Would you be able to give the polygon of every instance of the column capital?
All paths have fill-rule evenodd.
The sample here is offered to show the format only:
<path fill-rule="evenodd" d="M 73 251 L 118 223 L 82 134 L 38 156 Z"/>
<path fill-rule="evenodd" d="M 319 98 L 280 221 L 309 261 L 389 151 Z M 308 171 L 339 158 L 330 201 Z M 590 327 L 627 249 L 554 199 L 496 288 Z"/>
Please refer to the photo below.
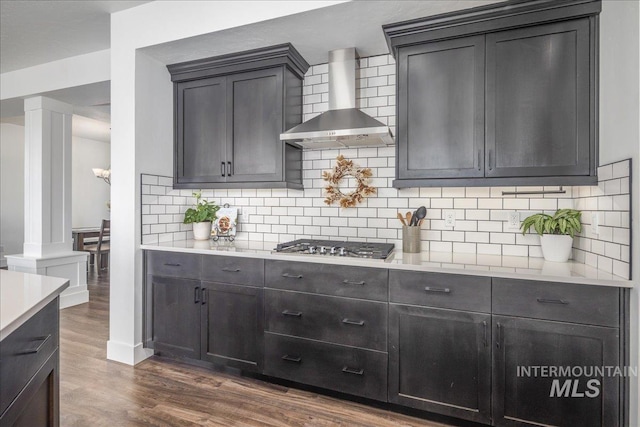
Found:
<path fill-rule="evenodd" d="M 25 112 L 29 111 L 45 109 L 46 110 L 58 112 L 64 114 L 73 114 L 73 106 L 69 104 L 47 97 L 38 96 L 36 97 L 28 98 L 24 100 L 24 108 Z"/>

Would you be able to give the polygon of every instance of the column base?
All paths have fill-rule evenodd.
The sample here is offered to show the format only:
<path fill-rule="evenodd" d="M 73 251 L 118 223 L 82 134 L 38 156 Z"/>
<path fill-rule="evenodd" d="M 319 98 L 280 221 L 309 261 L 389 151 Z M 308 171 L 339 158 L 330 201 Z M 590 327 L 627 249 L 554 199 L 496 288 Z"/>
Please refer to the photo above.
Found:
<path fill-rule="evenodd" d="M 111 340 L 107 341 L 107 359 L 118 362 L 130 365 L 135 365 L 153 355 L 153 349 L 148 349 L 143 347 L 142 343 L 132 346 L 128 344 Z"/>
<path fill-rule="evenodd" d="M 60 309 L 89 302 L 89 294 L 87 288 L 87 262 L 89 253 L 73 251 L 71 252 L 41 258 L 31 257 L 27 257 L 23 254 L 13 255 L 7 255 L 6 258 L 9 270 L 13 271 L 57 277 L 69 279 L 70 285 L 60 296 Z"/>

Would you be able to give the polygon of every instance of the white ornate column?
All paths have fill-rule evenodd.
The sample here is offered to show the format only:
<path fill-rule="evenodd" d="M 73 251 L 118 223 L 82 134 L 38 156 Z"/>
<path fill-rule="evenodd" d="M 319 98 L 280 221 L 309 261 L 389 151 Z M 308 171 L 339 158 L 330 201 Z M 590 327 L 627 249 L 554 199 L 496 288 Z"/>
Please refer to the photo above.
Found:
<path fill-rule="evenodd" d="M 25 187 L 24 191 L 25 239 L 22 254 L 5 256 L 10 270 L 65 278 L 70 280 L 70 286 L 61 295 L 61 308 L 83 303 L 89 301 L 86 281 L 88 253 L 73 251 L 71 224 L 71 134 L 72 106 L 47 97 L 34 97 L 25 100 Z"/>

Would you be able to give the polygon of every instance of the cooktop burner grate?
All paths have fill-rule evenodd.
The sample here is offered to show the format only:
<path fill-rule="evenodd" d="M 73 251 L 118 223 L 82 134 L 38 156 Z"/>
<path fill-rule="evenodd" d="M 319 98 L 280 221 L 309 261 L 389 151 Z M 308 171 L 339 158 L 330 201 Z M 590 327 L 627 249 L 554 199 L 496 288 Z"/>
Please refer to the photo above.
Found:
<path fill-rule="evenodd" d="M 275 250 L 281 253 L 293 253 L 313 255 L 345 256 L 350 257 L 378 259 L 387 259 L 394 249 L 394 244 L 361 242 L 321 240 L 305 239 L 299 239 L 289 242 L 278 244 Z"/>

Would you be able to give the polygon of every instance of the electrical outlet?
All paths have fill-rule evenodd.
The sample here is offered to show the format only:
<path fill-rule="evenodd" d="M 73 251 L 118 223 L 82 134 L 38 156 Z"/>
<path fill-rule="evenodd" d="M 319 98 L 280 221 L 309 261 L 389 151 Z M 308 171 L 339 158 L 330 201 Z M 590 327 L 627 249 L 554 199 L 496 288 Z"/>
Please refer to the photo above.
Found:
<path fill-rule="evenodd" d="M 455 227 L 456 218 L 455 213 L 455 211 L 451 210 L 447 210 L 449 211 L 444 211 L 443 214 L 446 228 L 447 227 Z"/>
<path fill-rule="evenodd" d="M 516 211 L 509 211 L 508 214 L 508 220 L 507 229 L 510 230 L 519 230 L 520 226 L 520 216 L 518 212 Z"/>
<path fill-rule="evenodd" d="M 593 234 L 598 235 L 599 233 L 599 217 L 597 213 L 592 213 L 591 220 L 591 230 Z"/>
<path fill-rule="evenodd" d="M 247 208 L 245 207 L 241 207 L 239 213 L 241 217 L 242 215 L 242 221 L 245 223 L 249 223 L 249 212 Z"/>

